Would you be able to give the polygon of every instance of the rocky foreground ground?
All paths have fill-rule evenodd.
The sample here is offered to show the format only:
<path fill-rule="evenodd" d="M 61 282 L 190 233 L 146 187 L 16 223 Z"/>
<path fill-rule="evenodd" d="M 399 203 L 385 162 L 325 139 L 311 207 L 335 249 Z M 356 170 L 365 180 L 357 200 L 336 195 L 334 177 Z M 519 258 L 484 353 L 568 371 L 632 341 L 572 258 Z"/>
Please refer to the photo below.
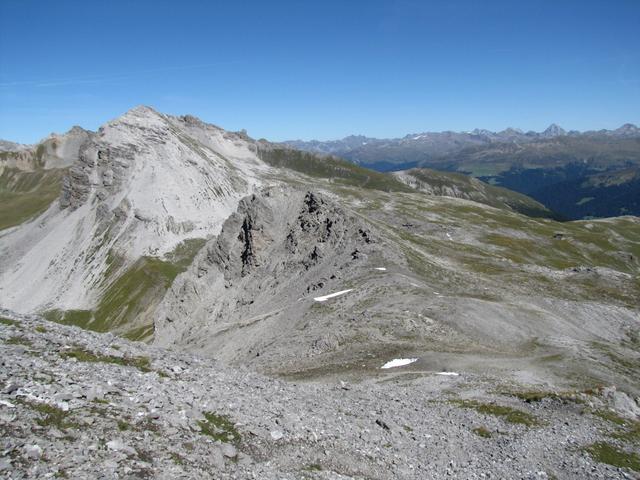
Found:
<path fill-rule="evenodd" d="M 634 400 L 610 388 L 586 392 L 554 392 L 517 388 L 494 379 L 470 375 L 403 374 L 402 366 L 386 376 L 355 383 L 293 383 L 261 376 L 244 369 L 226 367 L 210 359 L 127 341 L 109 334 L 98 334 L 0 310 L 0 477 L 5 478 L 234 478 L 280 479 L 503 478 L 543 479 L 550 478 L 640 478 L 638 406 Z"/>

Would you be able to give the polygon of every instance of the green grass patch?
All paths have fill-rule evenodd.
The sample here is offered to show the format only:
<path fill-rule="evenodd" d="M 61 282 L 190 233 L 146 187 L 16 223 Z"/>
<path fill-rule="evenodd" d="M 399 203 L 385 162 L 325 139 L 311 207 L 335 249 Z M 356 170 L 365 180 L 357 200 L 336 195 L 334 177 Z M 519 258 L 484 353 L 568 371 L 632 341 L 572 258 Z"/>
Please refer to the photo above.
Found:
<path fill-rule="evenodd" d="M 44 212 L 54 200 L 58 198 L 61 191 L 62 181 L 67 169 L 39 170 L 32 172 L 27 172 L 12 168 L 5 168 L 0 175 L 0 230 L 18 225 Z"/>
<path fill-rule="evenodd" d="M 61 430 L 65 430 L 69 428 L 79 428 L 78 424 L 69 420 L 69 412 L 63 410 L 55 406 L 42 403 L 31 402 L 24 400 L 19 401 L 40 414 L 40 418 L 35 421 L 40 427 L 55 427 Z"/>
<path fill-rule="evenodd" d="M 114 281 L 107 288 L 95 310 L 50 310 L 43 313 L 44 317 L 51 321 L 67 325 L 72 325 L 98 332 L 116 331 L 126 338 L 136 341 L 149 340 L 153 335 L 153 314 L 154 310 L 177 275 L 186 270 L 197 253 L 205 243 L 205 239 L 190 239 L 180 244 L 166 256 L 166 260 L 154 257 L 143 257 L 138 260 Z M 126 328 L 134 323 L 139 326 Z M 119 263 L 115 258 L 111 262 Z"/>
<path fill-rule="evenodd" d="M 396 179 L 391 175 L 378 172 L 355 165 L 337 157 L 320 155 L 284 147 L 271 147 L 258 149 L 258 156 L 264 161 L 272 166 L 286 168 L 314 177 L 330 179 L 345 185 L 352 185 L 367 189 L 379 190 L 387 192 L 415 192 L 415 190 Z"/>
<path fill-rule="evenodd" d="M 19 324 L 19 322 L 3 317 L 0 317 L 0 324 L 7 326 L 18 326 Z"/>
<path fill-rule="evenodd" d="M 39 333 L 46 333 L 47 331 L 48 330 L 44 327 L 42 326 L 36 326 L 35 329 L 36 332 Z"/>
<path fill-rule="evenodd" d="M 530 427 L 539 426 L 540 424 L 539 420 L 534 416 L 526 412 L 510 407 L 501 405 L 482 403 L 472 400 L 451 400 L 451 402 L 463 408 L 467 408 L 475 410 L 479 413 L 486 415 L 496 416 L 501 418 L 508 423 L 525 425 Z"/>
<path fill-rule="evenodd" d="M 614 412 L 610 410 L 596 410 L 591 413 L 607 421 L 616 425 L 621 426 L 627 424 L 628 420 L 620 416 Z"/>
<path fill-rule="evenodd" d="M 27 338 L 23 336 L 14 336 L 14 337 L 7 338 L 6 343 L 11 345 L 15 345 L 32 346 L 32 342 Z"/>
<path fill-rule="evenodd" d="M 616 427 L 616 431 L 609 434 L 610 437 L 627 443 L 640 444 L 640 421 L 629 419 L 621 416 L 610 410 L 595 410 L 590 413 L 612 424 Z"/>
<path fill-rule="evenodd" d="M 478 426 L 480 427 L 473 428 L 472 431 L 477 435 L 483 438 L 491 438 L 492 436 L 492 432 L 485 427 L 483 426 Z"/>
<path fill-rule="evenodd" d="M 214 412 L 206 412 L 202 414 L 206 417 L 202 420 L 198 421 L 202 434 L 209 436 L 222 442 L 238 444 L 242 437 L 235 427 L 233 422 L 226 416 L 217 414 Z"/>
<path fill-rule="evenodd" d="M 118 420 L 117 423 L 117 427 L 119 431 L 124 431 L 131 430 L 132 428 L 131 424 L 129 422 L 122 420 Z"/>
<path fill-rule="evenodd" d="M 43 317 L 50 321 L 65 325 L 76 326 L 91 330 L 90 325 L 93 319 L 92 312 L 87 310 L 68 310 L 64 311 L 60 310 L 50 310 L 42 313 Z M 102 330 L 93 330 L 98 331 L 102 332 Z"/>
<path fill-rule="evenodd" d="M 143 341 L 152 337 L 154 332 L 154 324 L 150 324 L 134 328 L 121 335 L 125 338 L 132 341 Z"/>
<path fill-rule="evenodd" d="M 629 421 L 625 426 L 625 428 L 615 433 L 611 434 L 611 437 L 622 441 L 626 443 L 632 443 L 638 445 L 640 444 L 640 421 Z"/>
<path fill-rule="evenodd" d="M 638 472 L 640 471 L 640 457 L 638 454 L 624 451 L 615 446 L 605 442 L 598 442 L 585 447 L 584 449 L 593 459 L 599 462 L 614 466 L 620 468 L 626 468 Z"/>
<path fill-rule="evenodd" d="M 316 463 L 312 463 L 304 467 L 303 470 L 311 472 L 316 471 L 323 471 L 322 466 Z"/>
<path fill-rule="evenodd" d="M 152 371 L 150 367 L 150 362 L 148 357 L 120 357 L 108 355 L 96 355 L 84 349 L 75 349 L 60 353 L 62 358 L 67 359 L 73 358 L 80 362 L 99 363 L 107 363 L 125 366 L 133 367 L 145 373 Z"/>
<path fill-rule="evenodd" d="M 569 391 L 556 392 L 540 390 L 541 391 L 533 390 L 527 390 L 529 391 L 503 392 L 506 395 L 511 395 L 527 403 L 536 403 L 547 399 L 564 402 L 584 403 L 577 395 L 577 392 Z M 544 360 L 548 361 L 547 356 Z"/>

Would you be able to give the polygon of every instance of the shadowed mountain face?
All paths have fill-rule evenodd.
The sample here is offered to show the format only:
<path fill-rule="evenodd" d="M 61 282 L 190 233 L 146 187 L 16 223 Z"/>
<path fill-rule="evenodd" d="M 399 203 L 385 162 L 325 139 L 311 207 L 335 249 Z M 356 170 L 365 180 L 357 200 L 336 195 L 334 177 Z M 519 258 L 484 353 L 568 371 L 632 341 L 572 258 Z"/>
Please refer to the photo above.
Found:
<path fill-rule="evenodd" d="M 449 132 L 413 134 L 399 139 L 374 139 L 362 137 L 349 137 L 343 141 L 323 142 L 287 142 L 299 148 L 312 151 L 332 153 L 364 166 L 381 171 L 400 170 L 417 166 L 464 173 L 525 194 L 539 201 L 552 210 L 568 218 L 600 217 L 626 214 L 639 215 L 638 203 L 633 199 L 640 197 L 640 186 L 637 181 L 637 172 L 640 167 L 640 129 L 629 123 L 617 129 L 585 132 L 567 132 L 553 124 L 543 132 L 523 132 L 513 129 L 496 132 L 477 130 L 470 132 Z M 603 175 L 613 180 L 605 183 L 599 180 Z"/>

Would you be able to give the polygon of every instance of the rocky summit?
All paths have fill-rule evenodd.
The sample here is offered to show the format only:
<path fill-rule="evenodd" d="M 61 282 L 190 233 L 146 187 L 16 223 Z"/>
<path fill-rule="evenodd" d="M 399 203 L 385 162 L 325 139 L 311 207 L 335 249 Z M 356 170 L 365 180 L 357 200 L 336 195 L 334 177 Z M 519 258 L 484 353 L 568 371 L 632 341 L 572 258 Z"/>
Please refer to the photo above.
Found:
<path fill-rule="evenodd" d="M 504 478 L 633 478 L 640 473 L 640 304 L 640 220 L 634 216 L 566 221 L 531 197 L 455 173 L 416 168 L 390 174 L 369 170 L 329 154 L 311 152 L 225 130 L 189 115 L 173 117 L 142 105 L 90 132 L 79 127 L 32 145 L 0 143 L 0 432 L 0 475 L 6 478 L 267 478 L 281 479 Z M 572 136 L 554 125 L 532 143 Z M 501 132 L 520 139 L 521 131 Z"/>

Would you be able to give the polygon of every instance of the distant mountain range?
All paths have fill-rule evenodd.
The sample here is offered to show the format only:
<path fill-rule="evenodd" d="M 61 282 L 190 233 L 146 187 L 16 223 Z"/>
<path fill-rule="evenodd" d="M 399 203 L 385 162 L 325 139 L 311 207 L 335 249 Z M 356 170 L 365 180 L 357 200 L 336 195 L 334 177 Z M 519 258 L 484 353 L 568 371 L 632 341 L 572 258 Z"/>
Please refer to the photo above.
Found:
<path fill-rule="evenodd" d="M 422 167 L 468 174 L 493 184 L 512 189 L 530 196 L 566 217 L 571 219 L 629 214 L 640 215 L 640 128 L 632 124 L 626 124 L 617 129 L 580 132 L 565 130 L 554 123 L 542 132 L 525 131 L 509 128 L 499 132 L 477 129 L 470 132 L 426 132 L 407 135 L 401 138 L 379 139 L 362 136 L 350 136 L 340 140 L 328 141 L 289 141 L 285 143 L 299 149 L 342 157 L 360 165 L 380 171 L 393 171 Z"/>

